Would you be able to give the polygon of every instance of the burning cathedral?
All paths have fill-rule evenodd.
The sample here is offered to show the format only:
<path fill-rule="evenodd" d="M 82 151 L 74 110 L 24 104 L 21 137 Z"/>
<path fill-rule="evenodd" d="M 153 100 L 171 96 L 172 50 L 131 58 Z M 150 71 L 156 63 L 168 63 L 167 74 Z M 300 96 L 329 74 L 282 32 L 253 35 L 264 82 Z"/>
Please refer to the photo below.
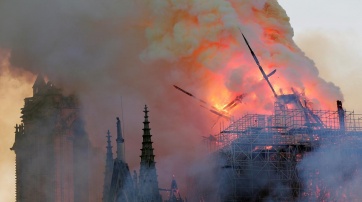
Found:
<path fill-rule="evenodd" d="M 361 196 L 353 188 L 356 179 L 360 179 L 360 172 L 362 153 L 362 115 L 343 109 L 341 101 L 337 101 L 337 110 L 313 110 L 305 95 L 292 88 L 289 94 L 277 93 L 269 79 L 275 72 L 265 73 L 249 43 L 243 35 L 246 44 L 263 77 L 275 98 L 273 114 L 261 114 L 253 113 L 247 114 L 236 120 L 230 120 L 230 124 L 208 139 L 216 148 L 211 154 L 216 160 L 216 168 L 206 178 L 215 177 L 218 190 L 200 191 L 199 201 L 221 201 L 225 202 L 248 201 L 353 201 Z M 22 123 L 15 126 L 15 142 L 12 148 L 16 155 L 16 202 L 26 201 L 83 202 L 91 201 L 89 196 L 91 172 L 90 144 L 80 116 L 79 103 L 75 96 L 64 96 L 59 89 L 39 75 L 33 86 L 33 97 L 25 98 L 25 104 L 21 112 Z M 155 158 L 147 106 L 145 105 L 139 174 L 135 170 L 132 174 L 125 159 L 125 141 L 122 134 L 121 121 L 117 118 L 116 158 L 113 158 L 110 132 L 107 133 L 107 145 L 102 202 L 162 202 L 160 191 L 169 192 L 167 202 L 182 202 L 175 179 L 172 180 L 170 189 L 163 189 L 159 187 Z M 224 107 L 225 110 L 231 109 L 243 101 L 244 95 L 240 95 Z M 213 108 L 209 111 L 223 118 L 229 118 L 225 112 Z M 195 96 L 177 86 L 173 86 L 178 90 L 194 98 Z M 334 160 L 328 160 L 332 153 Z M 336 159 L 344 164 L 334 163 Z M 209 186 L 200 182 L 201 186 Z"/>
<path fill-rule="evenodd" d="M 341 100 L 337 100 L 337 110 L 316 110 L 311 107 L 307 97 L 293 88 L 289 94 L 281 93 L 277 94 L 269 78 L 274 74 L 275 70 L 267 75 L 247 40 L 243 34 L 244 40 L 250 52 L 264 79 L 270 88 L 275 100 L 273 114 L 262 114 L 252 113 L 246 114 L 239 119 L 231 121 L 229 125 L 221 130 L 218 134 L 209 139 L 218 147 L 214 154 L 219 160 L 217 175 L 219 184 L 219 200 L 227 202 L 240 201 L 357 201 L 361 196 L 352 188 L 359 183 L 355 179 L 359 181 L 362 152 L 362 115 L 343 109 Z M 241 102 L 242 97 L 238 98 L 234 101 Z"/>
<path fill-rule="evenodd" d="M 212 105 L 208 110 L 219 118 L 228 119 L 231 123 L 214 135 L 210 135 L 207 139 L 214 149 L 210 155 L 216 162 L 215 168 L 209 165 L 201 167 L 213 171 L 202 173 L 206 175 L 205 179 L 216 178 L 209 184 L 196 182 L 195 189 L 187 190 L 198 192 L 195 201 L 219 201 L 226 202 L 249 201 L 356 201 L 361 198 L 360 190 L 362 160 L 362 115 L 343 109 L 341 101 L 337 101 L 337 110 L 314 110 L 303 91 L 305 86 L 306 90 L 320 89 L 313 93 L 321 94 L 330 86 L 322 82 L 319 87 L 314 86 L 320 79 L 316 73 L 307 74 L 302 72 L 318 72 L 312 67 L 302 71 L 290 69 L 293 74 L 287 74 L 286 79 L 279 83 L 289 82 L 288 86 L 296 86 L 285 93 L 272 84 L 272 78 L 277 69 L 266 73 L 257 57 L 260 53 L 255 54 L 245 36 L 241 34 L 257 68 L 246 69 L 254 85 L 246 93 L 252 92 L 255 98 L 251 99 L 255 104 L 249 113 L 235 120 L 226 113 L 244 101 L 245 94 L 240 94 L 232 101 L 220 110 Z M 90 165 L 90 144 L 80 116 L 78 99 L 73 96 L 64 96 L 59 89 L 39 75 L 33 86 L 33 96 L 25 99 L 25 104 L 22 110 L 22 123 L 15 126 L 15 142 L 12 148 L 16 155 L 16 201 L 56 201 L 85 202 L 90 201 L 89 193 Z M 160 191 L 167 191 L 169 195 L 167 202 L 183 202 L 174 178 L 169 189 L 161 189 L 159 185 L 147 106 L 145 106 L 139 172 L 131 171 L 125 159 L 125 141 L 122 134 L 121 122 L 117 117 L 116 158 L 113 157 L 111 135 L 108 131 L 102 202 L 115 202 L 124 201 L 131 202 L 162 201 Z M 276 65 L 284 62 L 278 56 L 294 55 L 298 48 L 284 39 L 288 35 L 292 36 L 292 32 L 281 28 L 290 26 L 288 19 L 278 11 L 278 6 L 266 1 L 265 5 L 259 8 L 251 7 L 256 19 L 264 22 L 260 27 L 264 38 L 263 42 L 275 44 L 269 47 L 285 47 L 286 53 L 267 48 L 269 58 L 277 58 Z M 271 114 L 257 113 L 266 90 L 261 85 L 267 85 L 274 100 L 274 106 L 270 105 Z M 207 103 L 175 85 L 176 89 L 191 97 L 196 98 L 203 105 Z M 321 95 L 325 102 L 330 102 L 334 96 Z M 185 16 L 184 9 L 181 15 L 169 8 L 172 15 Z M 201 43 L 200 48 L 195 50 L 212 48 Z M 285 26 L 275 23 L 281 21 L 288 22 Z M 282 66 L 291 65 L 294 58 L 289 61 Z M 162 33 L 161 28 L 156 26 L 157 33 Z M 304 66 L 305 62 L 293 66 Z M 255 88 L 263 91 L 254 93 Z M 314 84 L 304 86 L 303 82 Z M 256 77 L 261 74 L 262 80 Z M 314 77 L 309 82 L 308 77 Z M 215 82 L 215 87 L 221 83 Z M 302 61 L 306 59 L 296 57 Z M 98 184 L 100 190 L 102 185 Z"/>

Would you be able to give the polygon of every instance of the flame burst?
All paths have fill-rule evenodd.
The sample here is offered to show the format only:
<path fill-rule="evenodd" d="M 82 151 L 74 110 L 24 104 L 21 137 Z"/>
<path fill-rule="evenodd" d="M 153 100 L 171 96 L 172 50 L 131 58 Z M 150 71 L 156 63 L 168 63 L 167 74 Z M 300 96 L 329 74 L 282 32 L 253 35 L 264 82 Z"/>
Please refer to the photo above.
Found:
<path fill-rule="evenodd" d="M 312 61 L 305 56 L 292 40 L 293 32 L 286 14 L 277 1 L 217 0 L 207 1 L 182 0 L 184 1 L 169 1 L 162 3 L 156 1 L 148 2 L 151 9 L 151 22 L 146 30 L 148 45 L 141 55 L 144 60 L 167 60 L 189 75 L 190 79 L 184 83 L 191 83 L 194 89 L 204 89 L 200 93 L 217 108 L 221 110 L 227 103 L 238 95 L 244 93 L 248 94 L 244 101 L 246 104 L 239 108 L 241 112 L 247 112 L 249 108 L 254 111 L 262 112 L 271 110 L 274 102 L 273 94 L 267 84 L 263 79 L 261 74 L 241 37 L 239 27 L 249 41 L 267 74 L 276 69 L 278 70 L 270 79 L 277 93 L 291 93 L 291 87 L 300 92 L 304 92 L 316 108 L 334 108 L 334 101 L 343 97 L 338 87 L 321 79 L 317 69 Z"/>

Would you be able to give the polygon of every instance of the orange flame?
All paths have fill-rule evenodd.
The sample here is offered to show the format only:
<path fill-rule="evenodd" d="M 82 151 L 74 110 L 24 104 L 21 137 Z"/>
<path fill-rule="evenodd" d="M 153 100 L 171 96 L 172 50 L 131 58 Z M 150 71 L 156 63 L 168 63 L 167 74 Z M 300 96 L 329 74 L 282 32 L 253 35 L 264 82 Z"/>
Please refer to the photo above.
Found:
<path fill-rule="evenodd" d="M 291 87 L 300 92 L 304 91 L 306 96 L 318 108 L 334 109 L 334 101 L 343 97 L 338 87 L 321 79 L 313 62 L 304 55 L 292 40 L 293 32 L 285 12 L 277 2 L 271 1 L 260 3 L 253 1 L 205 1 L 199 5 L 190 1 L 186 4 L 174 1 L 168 5 L 164 12 L 153 12 L 155 19 L 168 18 L 161 21 L 154 22 L 147 30 L 148 46 L 141 56 L 153 60 L 165 60 L 173 62 L 190 76 L 182 82 L 193 84 L 194 88 L 198 89 L 202 88 L 202 96 L 215 107 L 220 110 L 238 95 L 244 93 L 249 95 L 243 100 L 246 106 L 231 110 L 235 114 L 246 112 L 252 109 L 254 113 L 270 112 L 273 108 L 274 97 L 241 37 L 239 30 L 241 28 L 267 74 L 276 69 L 276 73 L 269 78 L 277 93 L 291 93 Z"/>

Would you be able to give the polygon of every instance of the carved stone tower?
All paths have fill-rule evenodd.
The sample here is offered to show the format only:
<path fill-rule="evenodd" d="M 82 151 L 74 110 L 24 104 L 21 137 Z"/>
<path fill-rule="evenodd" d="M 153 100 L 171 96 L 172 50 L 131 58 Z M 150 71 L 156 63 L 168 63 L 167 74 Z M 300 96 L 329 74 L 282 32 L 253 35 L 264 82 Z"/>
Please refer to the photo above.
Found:
<path fill-rule="evenodd" d="M 88 183 L 89 175 L 89 142 L 88 137 L 84 130 L 80 115 L 77 99 L 73 96 L 63 96 L 60 89 L 56 88 L 51 82 L 46 83 L 43 77 L 39 75 L 36 80 L 33 87 L 33 97 L 25 98 L 25 104 L 21 111 L 22 115 L 22 124 L 16 125 L 15 138 L 15 142 L 12 148 L 16 155 L 16 202 L 32 202 L 47 201 L 60 202 L 89 201 Z"/>

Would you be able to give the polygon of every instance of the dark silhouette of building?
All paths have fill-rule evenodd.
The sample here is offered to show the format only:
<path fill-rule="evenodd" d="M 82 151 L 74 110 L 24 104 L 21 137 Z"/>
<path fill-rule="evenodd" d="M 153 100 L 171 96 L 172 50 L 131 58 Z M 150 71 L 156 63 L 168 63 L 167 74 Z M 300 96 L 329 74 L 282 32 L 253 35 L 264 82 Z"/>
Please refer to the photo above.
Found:
<path fill-rule="evenodd" d="M 148 118 L 148 110 L 146 105 L 144 110 L 145 116 L 143 132 L 143 142 L 142 142 L 140 170 L 139 177 L 135 170 L 132 178 L 127 164 L 124 157 L 124 140 L 122 136 L 121 124 L 119 118 L 117 118 L 117 158 L 113 159 L 112 152 L 112 148 L 110 138 L 111 137 L 109 131 L 107 137 L 108 139 L 106 161 L 106 167 L 104 184 L 103 199 L 104 202 L 157 202 L 162 202 L 162 198 L 159 192 L 159 189 L 157 177 L 157 173 L 155 165 L 152 142 L 151 137 Z"/>
<path fill-rule="evenodd" d="M 102 201 L 105 202 L 110 200 L 107 197 L 109 196 L 111 184 L 113 168 L 114 161 L 113 156 L 111 141 L 110 131 L 108 129 L 107 136 L 107 145 L 106 162 L 105 173 L 104 182 L 103 193 L 103 197 Z"/>
<path fill-rule="evenodd" d="M 146 105 L 144 109 L 145 116 L 143 132 L 143 139 L 141 153 L 141 158 L 139 178 L 138 193 L 138 201 L 141 202 L 161 202 L 162 200 L 159 190 L 157 177 L 157 173 L 155 165 L 156 163 L 154 160 L 155 155 L 153 154 L 153 150 L 152 142 L 151 138 L 152 136 L 150 132 L 148 117 L 148 110 Z"/>
<path fill-rule="evenodd" d="M 123 201 L 127 202 L 131 201 L 135 201 L 135 190 L 130 172 L 129 171 L 128 165 L 125 161 L 124 140 L 122 136 L 121 123 L 117 116 L 117 140 L 116 138 L 117 146 L 117 155 L 116 159 L 114 159 L 112 175 L 112 180 L 111 180 L 109 193 L 107 199 L 107 196 L 103 197 L 104 201 L 114 202 Z M 107 177 L 107 172 L 106 175 Z M 107 183 L 109 182 L 104 182 Z"/>
<path fill-rule="evenodd" d="M 73 96 L 63 96 L 60 89 L 55 87 L 51 82 L 46 83 L 42 76 L 39 74 L 33 86 L 33 97 L 25 98 L 25 104 L 21 111 L 22 115 L 22 124 L 16 125 L 15 136 L 15 142 L 12 148 L 16 155 L 16 202 L 36 202 L 45 201 L 60 202 L 67 201 L 69 202 L 80 201 L 84 202 L 89 201 L 89 189 L 88 185 L 89 173 L 89 141 L 81 120 L 79 115 L 80 111 L 77 99 Z"/>
<path fill-rule="evenodd" d="M 169 190 L 165 190 L 169 192 L 169 199 L 164 202 L 184 202 L 184 201 L 181 197 L 180 193 L 178 189 L 177 183 L 175 179 L 175 178 L 174 176 L 171 182 L 171 185 Z"/>

